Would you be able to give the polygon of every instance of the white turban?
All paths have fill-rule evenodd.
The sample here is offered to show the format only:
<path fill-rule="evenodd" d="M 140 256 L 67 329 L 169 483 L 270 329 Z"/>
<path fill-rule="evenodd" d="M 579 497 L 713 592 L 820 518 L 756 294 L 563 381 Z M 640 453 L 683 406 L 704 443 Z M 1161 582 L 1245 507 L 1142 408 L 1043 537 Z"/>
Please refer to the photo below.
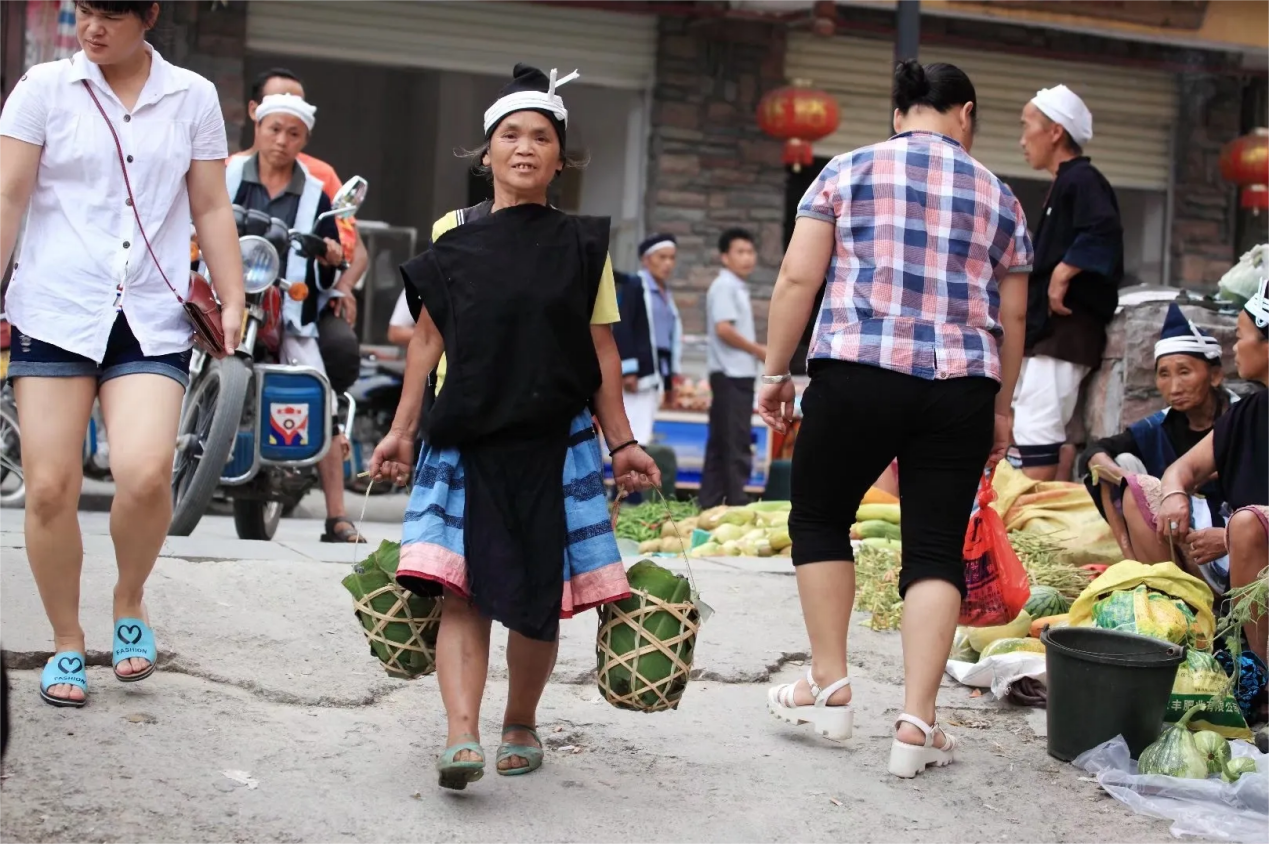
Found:
<path fill-rule="evenodd" d="M 285 114 L 298 118 L 310 131 L 314 128 L 316 107 L 308 103 L 301 97 L 291 94 L 273 94 L 264 97 L 257 107 L 256 112 L 256 122 L 260 121 L 270 114 Z"/>
<path fill-rule="evenodd" d="M 1093 139 L 1093 121 L 1091 113 L 1081 98 L 1065 85 L 1057 85 L 1056 87 L 1039 90 L 1031 102 L 1051 120 L 1060 125 L 1067 131 L 1076 144 L 1083 146 Z"/>

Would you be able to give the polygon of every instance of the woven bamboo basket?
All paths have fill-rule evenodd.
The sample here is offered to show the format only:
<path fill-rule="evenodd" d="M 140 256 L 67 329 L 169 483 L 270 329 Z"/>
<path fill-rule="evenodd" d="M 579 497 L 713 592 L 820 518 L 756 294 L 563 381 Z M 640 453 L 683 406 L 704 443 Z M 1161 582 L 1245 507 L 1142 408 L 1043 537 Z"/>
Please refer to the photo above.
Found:
<path fill-rule="evenodd" d="M 390 676 L 405 679 L 415 679 L 433 673 L 436 667 L 435 650 L 441 619 L 442 603 L 440 599 L 418 596 L 392 583 L 364 595 L 362 599 L 354 601 L 355 610 L 372 651 L 381 661 Z M 389 594 L 396 599 L 387 612 L 378 612 L 373 605 L 374 598 Z"/>
<path fill-rule="evenodd" d="M 633 589 L 631 598 L 603 605 L 599 610 L 600 624 L 597 639 L 598 683 L 601 693 L 608 702 L 619 708 L 643 712 L 659 712 L 677 708 L 690 677 L 696 639 L 701 622 L 698 608 L 693 602 L 673 603 L 664 601 L 642 590 Z M 650 631 L 644 624 L 651 615 L 667 612 L 677 621 L 677 633 L 663 640 Z M 621 628 L 629 628 L 634 634 L 634 647 L 620 654 L 613 647 L 613 633 Z M 660 677 L 647 675 L 665 666 L 665 660 L 669 661 L 669 671 Z"/>

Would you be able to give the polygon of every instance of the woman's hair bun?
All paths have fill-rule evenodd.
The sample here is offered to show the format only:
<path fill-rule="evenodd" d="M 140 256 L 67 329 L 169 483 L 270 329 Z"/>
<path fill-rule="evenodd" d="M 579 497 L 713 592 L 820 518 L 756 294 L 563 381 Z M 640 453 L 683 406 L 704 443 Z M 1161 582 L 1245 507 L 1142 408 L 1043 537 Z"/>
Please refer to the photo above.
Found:
<path fill-rule="evenodd" d="M 897 63 L 894 78 L 894 99 L 896 107 L 905 112 L 914 104 L 926 97 L 930 92 L 930 83 L 924 67 L 916 59 L 910 59 Z"/>

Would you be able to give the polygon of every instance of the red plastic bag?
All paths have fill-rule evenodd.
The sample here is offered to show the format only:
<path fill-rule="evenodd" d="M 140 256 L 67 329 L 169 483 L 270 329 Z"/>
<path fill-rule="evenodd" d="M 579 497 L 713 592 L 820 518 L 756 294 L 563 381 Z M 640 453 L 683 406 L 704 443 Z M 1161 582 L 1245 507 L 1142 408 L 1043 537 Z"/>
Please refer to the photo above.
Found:
<path fill-rule="evenodd" d="M 978 509 L 971 515 L 963 550 L 967 594 L 961 605 L 959 624 L 976 627 L 1008 624 L 1017 618 L 1030 598 L 1029 577 L 1011 546 L 1001 517 L 989 506 L 996 498 L 989 471 L 983 478 L 978 494 Z"/>

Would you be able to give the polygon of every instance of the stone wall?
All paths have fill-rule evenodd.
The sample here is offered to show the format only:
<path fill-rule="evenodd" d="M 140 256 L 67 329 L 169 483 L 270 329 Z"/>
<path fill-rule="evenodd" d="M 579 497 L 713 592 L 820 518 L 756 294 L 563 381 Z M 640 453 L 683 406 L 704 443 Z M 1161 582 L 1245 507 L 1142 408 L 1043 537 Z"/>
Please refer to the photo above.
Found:
<path fill-rule="evenodd" d="M 1125 307 L 1112 322 L 1102 366 L 1089 380 L 1084 396 L 1083 431 L 1069 430 L 1069 439 L 1074 442 L 1105 437 L 1121 432 L 1129 425 L 1167 405 L 1155 388 L 1153 351 L 1169 305 L 1165 302 L 1153 302 Z M 1220 315 L 1200 307 L 1183 306 L 1182 310 L 1196 325 L 1219 339 L 1223 350 L 1224 375 L 1228 385 L 1237 392 L 1244 395 L 1255 389 L 1254 385 L 1238 380 L 1232 349 L 1235 337 L 1236 317 Z"/>
<path fill-rule="evenodd" d="M 1175 178 L 1171 250 L 1172 254 L 1171 275 L 1172 284 L 1203 292 L 1214 292 L 1216 284 L 1237 259 L 1236 248 L 1238 204 L 1236 188 L 1222 180 L 1219 170 L 1219 158 L 1221 147 L 1241 134 L 1242 84 L 1238 77 L 1204 73 L 1181 73 L 1174 167 Z"/>
<path fill-rule="evenodd" d="M 246 43 L 247 3 L 242 0 L 234 0 L 223 5 L 200 2 L 166 2 L 162 4 L 160 22 L 149 38 L 165 58 L 207 78 L 215 84 L 219 94 L 231 152 L 238 150 L 246 118 L 246 86 L 244 82 Z"/>
<path fill-rule="evenodd" d="M 758 101 L 766 92 L 783 84 L 785 31 L 783 25 L 717 19 L 703 20 L 661 17 L 659 24 L 656 85 L 654 89 L 646 203 L 648 232 L 672 232 L 679 241 L 675 294 L 687 334 L 704 332 L 703 294 L 718 271 L 717 238 L 725 228 L 738 225 L 749 229 L 758 239 L 759 266 L 752 279 L 755 283 L 754 305 L 759 337 L 765 336 L 765 318 L 770 289 L 782 258 L 785 179 L 781 143 L 762 134 L 755 117 Z"/>

